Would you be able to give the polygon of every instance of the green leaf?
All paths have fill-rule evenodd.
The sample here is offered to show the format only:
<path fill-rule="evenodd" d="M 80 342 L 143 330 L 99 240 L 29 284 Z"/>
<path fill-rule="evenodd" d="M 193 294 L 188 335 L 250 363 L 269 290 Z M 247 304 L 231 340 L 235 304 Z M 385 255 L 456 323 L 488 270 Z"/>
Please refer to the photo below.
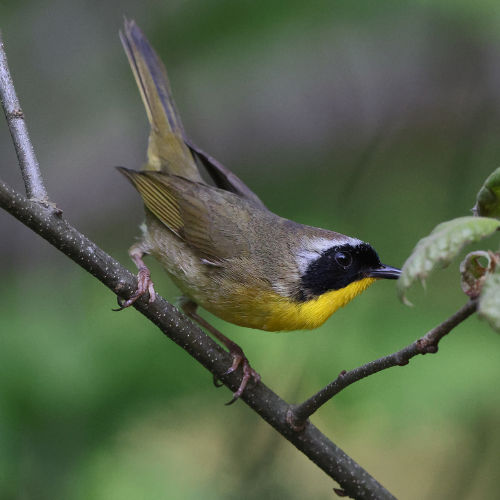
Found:
<path fill-rule="evenodd" d="M 405 295 L 406 291 L 417 278 L 423 283 L 434 268 L 447 266 L 465 245 L 479 240 L 490 235 L 500 227 L 500 221 L 494 219 L 483 217 L 468 216 L 451 220 L 440 224 L 426 237 L 420 240 L 402 268 L 402 274 L 398 281 L 398 293 L 403 302 L 410 304 Z"/>
<path fill-rule="evenodd" d="M 500 218 L 500 166 L 488 177 L 478 193 L 475 205 L 472 210 L 474 214 L 479 216 Z"/>
<path fill-rule="evenodd" d="M 500 332 L 500 271 L 488 275 L 484 283 L 480 297 L 479 308 L 478 312 L 480 317 L 486 319 L 492 328 L 498 332 Z"/>

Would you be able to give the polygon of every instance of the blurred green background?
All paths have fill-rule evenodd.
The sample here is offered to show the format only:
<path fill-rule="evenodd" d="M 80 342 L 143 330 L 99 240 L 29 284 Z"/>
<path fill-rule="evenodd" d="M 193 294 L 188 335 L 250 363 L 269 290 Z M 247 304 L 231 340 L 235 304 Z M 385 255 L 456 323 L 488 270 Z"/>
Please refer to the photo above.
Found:
<path fill-rule="evenodd" d="M 441 221 L 468 213 L 483 179 L 500 163 L 500 4 L 489 1 L 268 1 L 192 0 L 101 1 L 1 2 L 1 26 L 12 72 L 49 191 L 69 221 L 132 270 L 126 251 L 137 235 L 143 212 L 139 197 L 113 167 L 119 165 L 136 168 L 143 163 L 148 129 L 145 113 L 117 36 L 123 14 L 136 19 L 165 60 L 185 127 L 198 144 L 235 171 L 277 213 L 300 222 L 330 228 L 372 242 L 385 263 L 400 267 L 417 241 Z M 334 483 L 241 403 L 225 408 L 229 390 L 213 388 L 210 375 L 133 310 L 113 314 L 116 299 L 104 287 L 4 212 L 0 217 L 0 499 L 203 499 L 332 498 Z M 415 358 L 407 367 L 391 369 L 354 385 L 321 409 L 311 420 L 400 499 L 496 499 L 500 457 L 499 337 L 474 316 L 443 341 L 438 355 Z M 378 283 L 316 331 L 272 334 L 242 329 L 213 319 L 213 323 L 241 345 L 265 382 L 289 402 L 301 402 L 341 372 L 403 347 L 457 310 L 466 300 L 459 288 L 458 262 L 432 276 L 425 292 L 418 286 L 409 294 L 416 307 L 407 308 L 397 300 L 393 281 Z M 0 125 L 1 178 L 23 190 L 7 127 Z M 156 263 L 150 262 L 157 290 L 173 301 L 178 293 Z M 498 236 L 482 247 L 498 249 Z"/>

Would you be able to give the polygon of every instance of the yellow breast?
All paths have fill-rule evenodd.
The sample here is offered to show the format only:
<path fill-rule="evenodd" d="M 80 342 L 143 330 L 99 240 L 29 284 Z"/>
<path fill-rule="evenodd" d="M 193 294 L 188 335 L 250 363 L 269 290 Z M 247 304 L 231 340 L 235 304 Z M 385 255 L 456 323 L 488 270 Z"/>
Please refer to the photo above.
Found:
<path fill-rule="evenodd" d="M 270 331 L 313 329 L 323 324 L 335 311 L 344 306 L 374 282 L 375 278 L 365 278 L 365 279 L 354 282 L 342 289 L 327 292 L 315 299 L 304 302 L 297 302 L 283 297 L 273 292 L 257 293 L 244 293 L 244 297 L 240 293 L 235 303 L 239 301 L 238 307 L 215 310 L 209 307 L 215 314 L 225 320 L 242 326 Z"/>

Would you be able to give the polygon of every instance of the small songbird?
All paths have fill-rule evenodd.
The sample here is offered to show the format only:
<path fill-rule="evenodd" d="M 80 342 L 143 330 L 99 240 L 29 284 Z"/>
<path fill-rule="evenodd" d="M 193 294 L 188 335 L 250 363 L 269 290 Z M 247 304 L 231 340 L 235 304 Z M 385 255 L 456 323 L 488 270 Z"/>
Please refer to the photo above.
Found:
<path fill-rule="evenodd" d="M 144 294 L 149 294 L 150 301 L 155 301 L 155 293 L 149 270 L 143 262 L 144 255 L 151 255 L 157 259 L 183 294 L 182 307 L 185 313 L 214 335 L 229 349 L 233 362 L 227 374 L 242 366 L 243 374 L 241 384 L 233 396 L 233 402 L 240 396 L 251 378 L 258 382 L 260 377 L 251 367 L 241 348 L 195 313 L 198 305 L 222 319 L 241 326 L 270 331 L 312 329 L 321 325 L 338 309 L 344 306 L 379 278 L 398 279 L 401 270 L 381 264 L 376 252 L 368 243 L 336 232 L 304 225 L 283 218 L 269 211 L 260 199 L 234 174 L 191 142 L 187 137 L 172 97 L 166 71 L 158 56 L 134 21 L 126 21 L 120 37 L 142 97 L 151 127 L 146 162 L 141 171 L 119 168 L 141 195 L 145 206 L 145 222 L 142 226 L 142 239 L 130 248 L 129 254 L 138 268 L 138 289 L 129 300 L 122 303 L 122 308 L 129 306 Z M 213 186 L 200 176 L 199 167 L 204 167 L 213 181 Z"/>

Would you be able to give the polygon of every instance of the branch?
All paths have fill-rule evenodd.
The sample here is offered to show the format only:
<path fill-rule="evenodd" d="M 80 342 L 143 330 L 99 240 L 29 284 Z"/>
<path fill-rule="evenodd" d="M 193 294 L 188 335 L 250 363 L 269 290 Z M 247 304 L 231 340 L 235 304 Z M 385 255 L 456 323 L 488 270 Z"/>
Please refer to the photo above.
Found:
<path fill-rule="evenodd" d="M 406 347 L 394 353 L 370 362 L 348 372 L 342 371 L 337 378 L 313 396 L 299 405 L 291 407 L 288 413 L 288 418 L 290 425 L 297 429 L 303 428 L 308 418 L 320 407 L 341 391 L 353 383 L 378 372 L 394 366 L 403 366 L 409 363 L 410 359 L 418 354 L 437 353 L 439 341 L 460 323 L 466 319 L 477 310 L 477 300 L 471 300 L 458 311 L 445 321 L 428 332 L 422 337 Z"/>
<path fill-rule="evenodd" d="M 0 180 L 0 206 L 110 288 L 115 294 L 126 299 L 137 289 L 137 280 L 128 270 L 65 221 L 60 210 L 55 209 L 51 203 L 38 203 L 38 201 L 47 201 L 47 194 L 9 71 L 0 32 L 0 95 L 24 179 L 28 200 Z M 392 495 L 360 466 L 311 424 L 301 433 L 294 432 L 285 420 L 289 405 L 263 384 L 259 383 L 253 387 L 247 387 L 241 399 L 295 446 L 307 456 L 328 475 L 340 484 L 343 489 L 334 491 L 359 499 L 395 499 Z M 150 305 L 143 298 L 134 303 L 134 307 L 157 326 L 162 332 L 186 351 L 234 392 L 240 385 L 241 369 L 226 376 L 227 366 L 231 365 L 231 356 L 174 307 L 158 295 Z"/>
<path fill-rule="evenodd" d="M 26 194 L 28 198 L 44 202 L 48 202 L 48 197 L 40 171 L 38 162 L 31 143 L 28 132 L 23 113 L 20 106 L 9 70 L 1 32 L 0 33 L 0 97 L 20 166 L 26 190 Z"/>
<path fill-rule="evenodd" d="M 395 499 L 392 495 L 351 458 L 310 423 L 302 432 L 293 431 L 287 421 L 288 404 L 262 383 L 246 388 L 241 399 L 334 480 L 338 482 L 348 496 L 358 499 Z M 16 192 L 0 180 L 0 206 L 42 237 L 84 269 L 90 273 L 120 297 L 127 298 L 136 290 L 137 284 L 136 277 L 115 260 L 64 220 L 60 213 L 28 199 Z M 145 299 L 138 300 L 134 305 L 137 310 L 159 327 L 162 332 L 186 351 L 234 392 L 239 386 L 241 378 L 241 369 L 229 375 L 223 375 L 231 363 L 231 356 L 163 298 L 158 296 L 155 302 L 149 305 Z"/>
<path fill-rule="evenodd" d="M 360 499 L 394 499 L 392 495 L 353 460 L 310 423 L 305 424 L 308 417 L 320 406 L 335 394 L 355 381 L 381 370 L 397 364 L 406 364 L 411 357 L 428 352 L 436 352 L 438 341 L 453 328 L 476 310 L 477 304 L 472 300 L 454 316 L 413 344 L 397 353 L 375 361 L 347 373 L 343 372 L 334 382 L 301 405 L 293 408 L 262 383 L 247 388 L 240 398 L 327 474 L 341 485 L 342 490 L 334 490 L 340 495 Z M 24 119 L 9 72 L 0 33 L 0 95 L 24 179 L 28 199 L 15 191 L 0 180 L 0 206 L 38 234 L 121 297 L 127 299 L 137 288 L 136 278 L 124 267 L 69 224 L 48 200 L 46 192 Z M 186 351 L 234 392 L 240 385 L 241 369 L 229 375 L 225 374 L 231 360 L 229 354 L 163 298 L 159 296 L 151 305 L 143 298 L 133 304 L 137 310 L 159 327 L 162 332 Z"/>

